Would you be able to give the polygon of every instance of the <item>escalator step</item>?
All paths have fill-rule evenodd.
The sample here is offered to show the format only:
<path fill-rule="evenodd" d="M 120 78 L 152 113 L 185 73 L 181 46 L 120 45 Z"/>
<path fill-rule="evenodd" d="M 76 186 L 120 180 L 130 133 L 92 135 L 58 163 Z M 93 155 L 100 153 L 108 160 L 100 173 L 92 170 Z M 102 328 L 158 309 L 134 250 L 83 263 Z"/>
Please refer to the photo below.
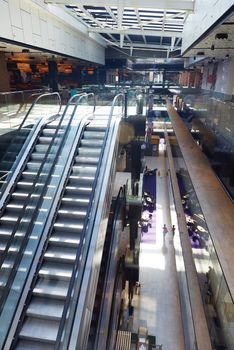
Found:
<path fill-rule="evenodd" d="M 80 156 L 89 157 L 99 157 L 101 150 L 100 148 L 92 148 L 82 147 L 80 148 L 79 149 L 78 153 Z"/>
<path fill-rule="evenodd" d="M 58 212 L 58 216 L 59 218 L 70 219 L 76 219 L 81 220 L 85 218 L 87 213 L 85 210 L 75 210 L 75 207 L 73 210 L 69 207 L 62 205 L 59 210 Z"/>
<path fill-rule="evenodd" d="M 43 342 L 35 342 L 28 340 L 24 340 L 22 339 L 18 341 L 17 344 L 15 348 L 15 350 L 47 350 L 54 350 L 54 345 Z"/>
<path fill-rule="evenodd" d="M 56 340 L 57 333 L 59 325 L 59 322 L 54 320 L 41 320 L 37 318 L 28 317 L 24 323 L 19 335 L 20 339 L 30 339 L 36 341 L 36 340 L 54 343 Z"/>
<path fill-rule="evenodd" d="M 44 261 L 44 262 L 39 272 L 39 276 L 48 279 L 54 279 L 65 280 L 65 281 L 70 279 L 72 271 L 72 264 L 66 263 L 61 263 L 53 261 Z"/>
<path fill-rule="evenodd" d="M 83 176 L 87 175 L 92 177 L 96 173 L 97 167 L 93 166 L 81 165 L 74 165 L 72 169 L 72 174 L 76 175 L 76 176 L 78 175 Z"/>
<path fill-rule="evenodd" d="M 103 143 L 103 140 L 93 139 L 82 139 L 81 142 L 81 146 L 93 148 L 100 147 L 100 149 Z"/>
<path fill-rule="evenodd" d="M 44 256 L 44 258 L 48 261 L 56 261 L 64 263 L 70 262 L 71 264 L 75 259 L 77 250 L 76 248 L 60 246 L 49 245 Z"/>
<path fill-rule="evenodd" d="M 54 229 L 52 234 L 49 240 L 50 244 L 53 245 L 65 247 L 77 247 L 80 243 L 80 239 L 79 235 L 68 232 L 65 230 L 58 231 Z"/>
<path fill-rule="evenodd" d="M 27 309 L 27 316 L 37 318 L 57 320 L 61 320 L 60 319 L 62 315 L 64 304 L 64 302 L 60 300 L 56 300 L 37 297 L 33 296 Z"/>
<path fill-rule="evenodd" d="M 58 231 L 64 231 L 73 233 L 78 234 L 82 231 L 83 227 L 83 221 L 81 220 L 73 220 L 65 218 L 58 218 L 55 223 L 54 226 L 54 228 Z"/>
<path fill-rule="evenodd" d="M 83 175 L 74 175 L 76 174 L 69 176 L 69 180 L 68 185 L 73 185 L 77 186 L 81 185 L 85 186 L 86 185 L 92 185 L 92 184 L 94 180 L 94 175 L 85 174 Z"/>
<path fill-rule="evenodd" d="M 40 278 L 37 283 L 34 289 L 33 290 L 33 295 L 35 296 L 46 297 L 54 299 L 59 299 L 64 300 L 67 294 L 68 286 L 68 281 L 63 281 L 65 280 L 60 281 L 59 279 L 55 280 L 51 279 L 46 279 Z"/>
<path fill-rule="evenodd" d="M 62 204 L 66 205 L 67 207 L 70 206 L 73 208 L 77 207 L 78 206 L 86 207 L 88 205 L 89 201 L 89 196 L 81 195 L 78 196 L 80 197 L 69 195 L 71 196 L 65 195 L 62 199 Z"/>
<path fill-rule="evenodd" d="M 91 164 L 95 165 L 98 164 L 99 158 L 97 157 L 87 157 L 77 156 L 75 159 L 76 163 L 79 164 L 86 164 L 91 165 Z"/>

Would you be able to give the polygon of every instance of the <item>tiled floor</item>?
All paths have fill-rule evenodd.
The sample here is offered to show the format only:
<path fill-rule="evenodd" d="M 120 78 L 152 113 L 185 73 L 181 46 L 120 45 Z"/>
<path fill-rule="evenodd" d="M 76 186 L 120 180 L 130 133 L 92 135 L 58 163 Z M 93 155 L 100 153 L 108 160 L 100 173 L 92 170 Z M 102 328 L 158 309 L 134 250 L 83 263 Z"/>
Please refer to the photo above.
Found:
<path fill-rule="evenodd" d="M 140 295 L 134 296 L 134 310 L 133 329 L 136 333 L 139 326 L 147 326 L 150 335 L 156 336 L 156 344 L 163 344 L 163 350 L 184 350 L 184 343 L 183 330 L 181 316 L 177 276 L 175 261 L 175 254 L 171 229 L 172 224 L 171 221 L 167 182 L 167 176 L 164 152 L 161 150 L 158 157 L 146 157 L 146 165 L 152 169 L 157 168 L 160 172 L 160 176 L 157 176 L 157 182 L 156 186 L 157 190 L 156 199 L 157 203 L 156 212 L 156 226 L 154 231 L 155 237 L 149 241 L 143 236 L 140 248 L 140 274 L 141 290 Z M 163 238 L 162 228 L 164 223 L 167 225 L 169 231 L 166 235 L 165 242 Z"/>

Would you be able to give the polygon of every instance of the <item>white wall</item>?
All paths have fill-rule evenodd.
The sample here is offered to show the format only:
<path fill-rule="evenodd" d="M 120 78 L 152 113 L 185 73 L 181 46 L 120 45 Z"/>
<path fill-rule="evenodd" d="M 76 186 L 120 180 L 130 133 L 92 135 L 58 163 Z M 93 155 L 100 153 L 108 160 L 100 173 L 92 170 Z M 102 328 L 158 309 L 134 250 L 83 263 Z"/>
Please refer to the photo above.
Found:
<path fill-rule="evenodd" d="M 36 47 L 54 51 L 58 53 L 64 54 L 97 63 L 104 64 L 105 60 L 105 43 L 100 39 L 98 35 L 89 34 L 86 27 L 70 15 L 66 13 L 63 9 L 52 5 L 46 4 L 41 0 L 0 0 L 0 37 L 28 44 Z"/>
<path fill-rule="evenodd" d="M 233 57 L 218 63 L 218 66 L 216 74 L 216 80 L 215 85 L 213 91 L 221 93 L 228 95 L 230 95 L 234 94 L 234 57 Z M 212 83 L 207 82 L 207 76 L 212 74 L 213 70 L 214 64 L 210 63 L 204 67 L 203 77 L 202 84 L 202 88 L 207 90 L 211 90 L 212 84 Z"/>
<path fill-rule="evenodd" d="M 182 44 L 182 53 L 188 48 L 213 24 L 233 5 L 233 0 L 195 0 L 194 13 L 189 15 L 186 20 L 184 26 Z"/>

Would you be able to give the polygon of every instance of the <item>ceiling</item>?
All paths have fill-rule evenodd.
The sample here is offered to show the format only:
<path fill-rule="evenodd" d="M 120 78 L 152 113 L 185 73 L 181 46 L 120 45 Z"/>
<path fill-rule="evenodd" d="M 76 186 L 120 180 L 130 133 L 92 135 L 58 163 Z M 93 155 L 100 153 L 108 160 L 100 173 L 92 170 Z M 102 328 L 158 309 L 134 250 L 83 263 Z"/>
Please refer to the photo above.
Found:
<path fill-rule="evenodd" d="M 222 23 L 217 25 L 212 31 L 205 36 L 189 50 L 184 54 L 184 57 L 194 57 L 198 56 L 201 58 L 203 57 L 207 59 L 219 60 L 234 56 L 234 13 L 232 15 L 225 19 Z"/>
<path fill-rule="evenodd" d="M 99 0 L 98 2 L 93 0 L 73 0 L 72 2 L 64 0 L 48 0 L 47 2 L 60 6 L 88 27 L 89 32 L 99 33 L 107 44 L 109 46 L 115 47 L 123 50 L 128 49 L 130 56 L 134 56 L 134 52 L 141 50 L 162 51 L 165 53 L 164 57 L 169 57 L 171 52 L 177 51 L 181 49 L 181 41 L 184 23 L 189 13 L 193 12 L 194 0 L 188 0 L 169 1 L 155 0 L 144 0 L 146 1 L 134 0 L 123 1 L 115 0 Z"/>

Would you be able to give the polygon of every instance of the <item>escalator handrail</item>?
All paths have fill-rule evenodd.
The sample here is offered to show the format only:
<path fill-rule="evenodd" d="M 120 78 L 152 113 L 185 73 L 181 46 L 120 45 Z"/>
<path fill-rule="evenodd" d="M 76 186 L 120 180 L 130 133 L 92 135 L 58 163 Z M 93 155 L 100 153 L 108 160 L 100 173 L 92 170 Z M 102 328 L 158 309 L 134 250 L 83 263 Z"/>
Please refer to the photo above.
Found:
<path fill-rule="evenodd" d="M 93 99 L 93 113 L 95 112 L 96 106 L 96 101 L 95 94 L 93 93 L 78 93 L 80 94 L 73 95 L 69 100 L 67 105 L 65 109 L 66 112 L 68 108 L 72 105 L 76 104 L 75 110 L 75 112 L 78 106 L 79 105 L 75 102 L 78 97 L 79 99 L 79 104 L 81 103 L 82 99 L 86 97 L 87 98 L 88 98 L 92 97 Z"/>
<path fill-rule="evenodd" d="M 95 192 L 94 190 L 96 187 L 99 175 L 106 144 L 109 132 L 110 125 L 112 120 L 114 110 L 116 102 L 120 99 L 124 102 L 125 98 L 124 93 L 119 93 L 121 94 L 117 94 L 113 100 L 107 124 L 105 135 L 103 140 L 103 144 L 101 150 L 97 167 L 94 180 L 92 187 L 91 196 L 87 209 L 87 213 L 92 213 L 90 218 L 89 215 L 86 215 L 84 222 L 82 231 L 80 237 L 80 242 L 79 246 L 77 250 L 75 262 L 74 262 L 71 276 L 64 306 L 62 315 L 57 334 L 55 345 L 55 350 L 59 350 L 66 320 L 68 310 L 76 277 L 76 274 L 78 270 L 80 265 L 80 261 L 81 251 L 83 247 L 83 243 L 85 236 L 88 222 L 90 221 L 93 214 L 91 210 L 93 203 Z M 124 106 L 124 103 L 121 105 Z"/>
<path fill-rule="evenodd" d="M 21 246 L 16 259 L 12 268 L 12 269 L 11 278 L 9 278 L 6 286 L 4 289 L 4 293 L 1 297 L 1 302 L 6 300 L 8 295 L 9 289 L 13 282 L 18 269 L 17 268 L 21 260 L 21 253 L 23 253 L 27 245 L 28 240 L 27 239 L 31 231 L 34 224 L 34 222 L 38 214 L 38 210 L 43 200 L 43 195 L 44 195 L 47 188 L 50 180 L 50 176 L 54 170 L 55 165 L 56 161 L 58 158 L 61 150 L 63 146 L 63 141 L 64 141 L 66 137 L 65 133 L 63 136 L 63 140 L 60 144 L 59 148 L 57 151 L 53 165 L 51 168 L 50 172 L 49 172 L 41 194 L 36 207 L 30 221 L 30 225 L 28 227 Z M 75 113 L 77 105 L 80 101 L 80 99 L 84 96 L 79 96 L 76 103 L 74 105 L 75 107 L 72 114 L 70 118 L 69 124 L 68 124 L 66 129 L 67 131 L 72 122 L 74 117 L 75 117 Z M 45 157 L 41 166 L 40 169 L 42 169 L 47 159 L 47 157 Z M 62 118 L 60 119 L 62 120 L 66 115 L 66 113 L 64 113 Z M 38 171 L 38 178 L 40 175 L 40 171 Z M 25 285 L 25 281 L 28 279 L 25 279 L 24 283 Z M 49 215 L 48 213 L 47 218 L 47 220 Z M 24 288 L 23 286 L 22 290 L 22 292 Z M 62 121 L 60 121 L 60 125 L 61 123 Z M 58 125 L 58 129 L 59 131 L 59 127 Z M 46 219 L 45 222 L 47 221 Z M 5 250 L 4 253 L 6 252 Z"/>
<path fill-rule="evenodd" d="M 17 130 L 17 133 L 19 133 L 28 117 L 38 101 L 43 98 L 49 96 L 58 96 L 59 102 L 59 109 L 57 114 L 54 115 L 58 117 L 61 110 L 61 98 L 58 92 L 53 92 L 55 93 L 43 93 L 45 94 L 37 93 L 33 94 L 30 96 L 36 95 L 34 96 L 39 95 L 30 107 L 28 111 L 19 126 Z M 12 169 L 10 170 L 0 178 L 0 181 L 2 181 L 8 174 L 12 172 Z M 29 141 L 33 136 L 34 131 L 33 132 L 33 134 L 31 131 L 26 140 L 28 140 Z M 40 120 L 36 122 L 36 124 L 31 130 L 35 130 L 37 125 L 40 123 Z M 9 146 L 13 143 L 14 140 L 17 135 L 15 135 L 11 140 Z M 22 152 L 19 153 L 16 159 L 17 162 L 17 159 L 20 159 L 20 154 L 22 154 Z M 23 145 L 24 151 L 25 153 L 25 148 Z M 46 121 L 48 117 L 45 117 Z M 14 163 L 11 165 L 14 166 Z M 1 189 L 1 193 L 3 192 Z M 0 203 L 0 207 L 1 209 L 1 205 Z"/>
<path fill-rule="evenodd" d="M 52 93 L 48 93 L 40 94 L 35 100 L 30 107 L 28 111 L 22 121 L 20 125 L 19 126 L 18 130 L 20 130 L 23 126 L 28 117 L 35 106 L 40 99 L 50 96 L 57 96 L 59 101 L 59 109 L 57 114 L 59 114 L 61 110 L 62 103 L 60 95 L 58 92 L 54 92 Z"/>
<path fill-rule="evenodd" d="M 5 202 L 16 179 L 20 170 L 24 164 L 27 157 L 29 151 L 33 145 L 40 131 L 44 124 L 48 123 L 49 121 L 54 120 L 59 117 L 61 116 L 59 115 L 55 115 L 53 116 L 48 118 L 48 117 L 38 120 L 29 134 L 25 142 L 12 167 L 10 171 L 1 178 L 1 181 L 7 174 L 8 178 L 5 180 L 5 184 L 2 187 L 0 193 L 0 212 L 1 212 Z"/>

